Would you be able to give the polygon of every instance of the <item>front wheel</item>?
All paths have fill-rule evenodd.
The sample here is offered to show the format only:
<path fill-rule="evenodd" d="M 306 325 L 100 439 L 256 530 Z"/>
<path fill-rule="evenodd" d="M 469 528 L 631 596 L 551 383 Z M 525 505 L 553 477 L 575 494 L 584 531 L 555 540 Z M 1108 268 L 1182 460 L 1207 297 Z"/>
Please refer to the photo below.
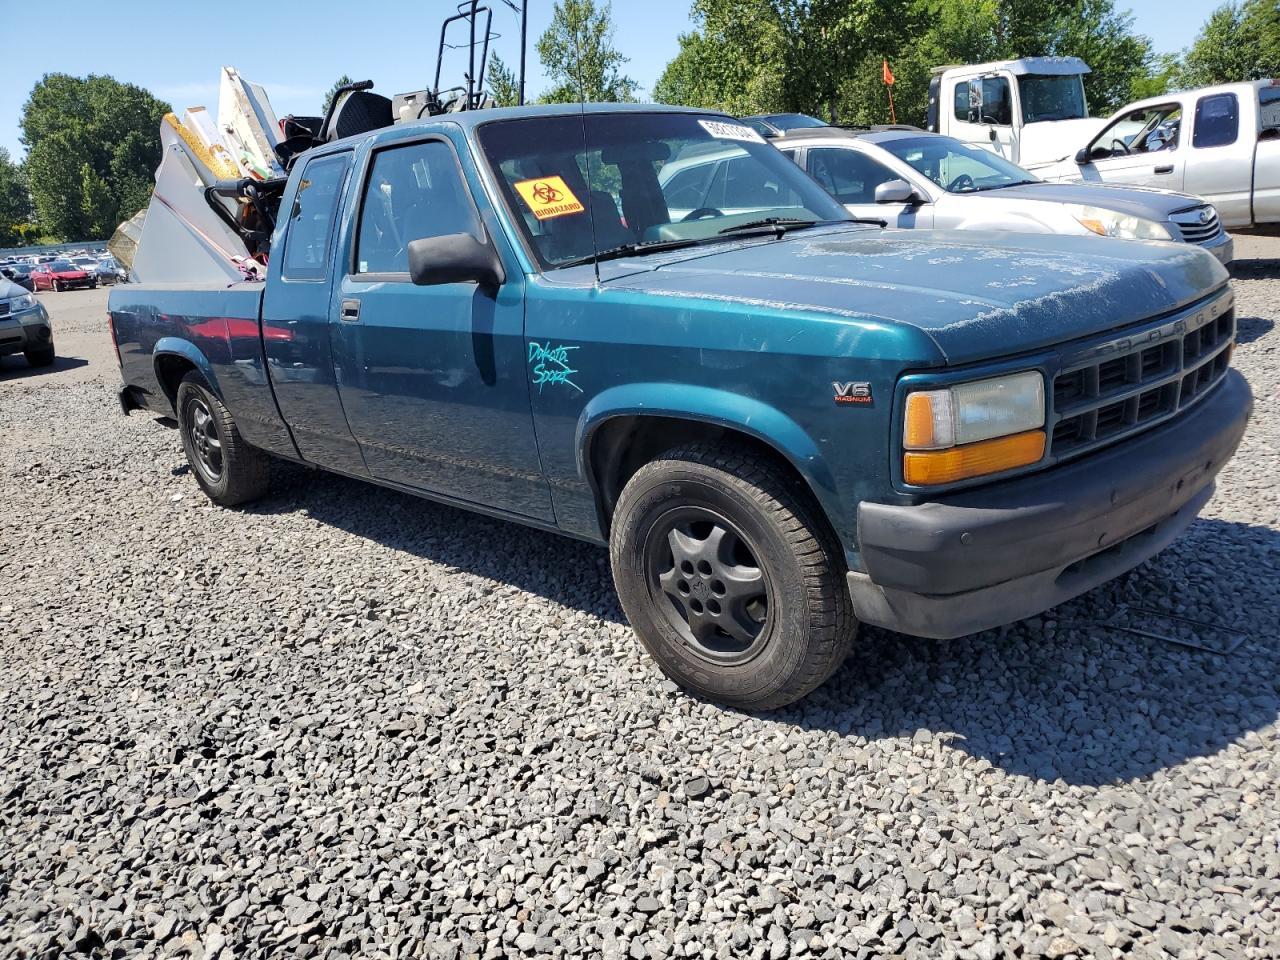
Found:
<path fill-rule="evenodd" d="M 179 426 L 187 459 L 200 487 L 213 502 L 223 506 L 235 506 L 262 497 L 269 485 L 269 459 L 267 455 L 245 443 L 225 405 L 211 392 L 198 374 L 190 372 L 180 382 L 176 400 Z"/>
<path fill-rule="evenodd" d="M 25 358 L 31 367 L 44 367 L 51 366 L 55 361 L 56 357 L 55 346 L 51 343 L 46 346 L 26 351 L 24 353 Z"/>
<path fill-rule="evenodd" d="M 694 444 L 673 450 L 640 469 L 626 485 L 615 512 L 611 534 L 611 563 L 622 606 L 643 644 L 667 675 L 688 690 L 726 704 L 752 710 L 774 709 L 800 699 L 825 681 L 841 664 L 857 628 L 843 575 L 839 549 L 819 518 L 818 509 L 775 462 L 728 445 Z"/>

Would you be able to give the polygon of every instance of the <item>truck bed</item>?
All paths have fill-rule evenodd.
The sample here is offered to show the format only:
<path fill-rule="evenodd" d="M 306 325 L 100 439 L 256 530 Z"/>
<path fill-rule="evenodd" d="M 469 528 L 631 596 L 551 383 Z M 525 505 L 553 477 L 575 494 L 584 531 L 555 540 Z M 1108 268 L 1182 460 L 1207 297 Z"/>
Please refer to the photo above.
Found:
<path fill-rule="evenodd" d="M 145 409 L 163 416 L 172 416 L 177 385 L 188 370 L 197 369 L 235 411 L 240 432 L 250 444 L 278 455 L 297 458 L 297 450 L 276 405 L 266 360 L 261 321 L 264 282 L 240 282 L 224 288 L 192 284 L 126 284 L 117 287 L 108 299 L 112 331 L 119 353 L 124 384 L 121 401 L 128 408 Z M 274 363 L 286 358 L 294 333 L 287 327 L 271 331 Z"/>

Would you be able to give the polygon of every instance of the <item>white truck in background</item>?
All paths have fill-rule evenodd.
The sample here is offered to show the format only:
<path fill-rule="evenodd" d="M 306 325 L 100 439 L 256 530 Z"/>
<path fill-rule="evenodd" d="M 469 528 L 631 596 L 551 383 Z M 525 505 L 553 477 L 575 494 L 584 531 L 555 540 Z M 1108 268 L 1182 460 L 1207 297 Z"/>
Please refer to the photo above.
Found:
<path fill-rule="evenodd" d="M 992 151 L 1030 171 L 1041 174 L 1044 169 L 1068 160 L 1101 129 L 1105 121 L 1088 115 L 1082 77 L 1092 70 L 1078 57 L 1031 57 L 980 64 L 934 68 L 930 83 L 927 129 Z"/>
<path fill-rule="evenodd" d="M 1092 135 L 1081 138 L 1068 158 L 1038 173 L 1046 179 L 1153 187 L 1200 196 L 1215 207 L 1224 229 L 1280 234 L 1280 80 L 1260 80 L 1203 88 L 1146 99 L 1125 106 Z"/>

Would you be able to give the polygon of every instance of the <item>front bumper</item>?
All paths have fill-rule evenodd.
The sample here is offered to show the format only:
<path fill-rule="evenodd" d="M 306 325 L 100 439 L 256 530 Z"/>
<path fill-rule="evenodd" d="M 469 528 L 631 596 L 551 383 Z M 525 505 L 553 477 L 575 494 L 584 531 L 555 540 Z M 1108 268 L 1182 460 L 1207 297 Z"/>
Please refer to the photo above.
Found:
<path fill-rule="evenodd" d="M 1225 266 L 1231 265 L 1234 255 L 1234 242 L 1232 237 L 1224 230 L 1219 236 L 1207 243 L 1196 245 L 1213 255 Z"/>
<path fill-rule="evenodd" d="M 47 346 L 52 342 L 52 330 L 48 315 L 43 306 L 38 304 L 36 308 L 6 317 L 0 319 L 0 356 L 21 353 Z"/>
<path fill-rule="evenodd" d="M 945 640 L 1029 617 L 1070 599 L 1129 570 L 1162 550 L 1189 526 L 1213 494 L 1215 476 L 1238 447 L 1253 406 L 1245 379 L 1233 369 L 1213 391 L 1188 412 L 1158 427 L 1079 460 L 1032 475 L 948 496 L 936 502 L 907 506 L 863 502 L 858 511 L 858 530 L 865 572 L 849 572 L 848 585 L 859 620 L 909 634 Z"/>

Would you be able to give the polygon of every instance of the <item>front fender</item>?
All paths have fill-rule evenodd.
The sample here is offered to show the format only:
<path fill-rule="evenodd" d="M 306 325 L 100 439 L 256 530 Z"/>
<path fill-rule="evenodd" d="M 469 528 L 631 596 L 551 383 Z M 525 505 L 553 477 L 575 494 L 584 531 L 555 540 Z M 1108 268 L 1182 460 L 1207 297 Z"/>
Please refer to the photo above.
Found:
<path fill-rule="evenodd" d="M 207 356 L 188 340 L 170 336 L 158 339 L 152 352 L 152 362 L 157 381 L 163 388 L 164 381 L 159 368 L 160 358 L 164 356 L 177 356 L 189 361 L 202 375 L 216 396 L 223 400 L 223 394 L 213 367 Z"/>
<path fill-rule="evenodd" d="M 588 453 L 594 433 L 607 421 L 623 416 L 657 416 L 702 422 L 742 432 L 762 442 L 782 455 L 800 474 L 830 517 L 835 506 L 836 490 L 832 475 L 812 437 L 787 414 L 759 400 L 716 388 L 666 383 L 633 383 L 610 388 L 593 397 L 582 410 L 576 430 L 576 445 L 580 475 L 585 479 L 591 477 Z"/>

